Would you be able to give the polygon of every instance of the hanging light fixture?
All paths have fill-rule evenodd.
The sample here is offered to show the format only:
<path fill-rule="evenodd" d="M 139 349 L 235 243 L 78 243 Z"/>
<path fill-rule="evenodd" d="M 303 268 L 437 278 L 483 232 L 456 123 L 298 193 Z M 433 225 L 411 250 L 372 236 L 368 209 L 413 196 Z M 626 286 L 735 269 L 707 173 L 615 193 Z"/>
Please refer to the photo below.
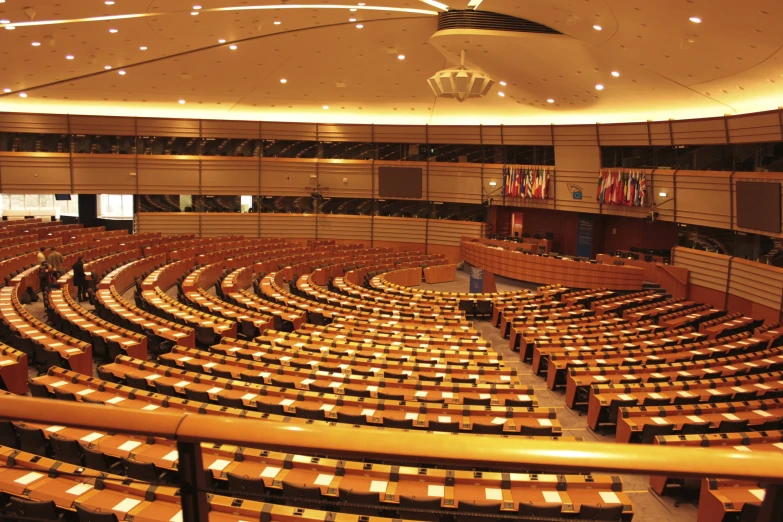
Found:
<path fill-rule="evenodd" d="M 486 73 L 476 70 L 468 69 L 465 65 L 465 51 L 464 48 L 461 52 L 460 66 L 443 70 L 438 72 L 427 81 L 436 96 L 446 98 L 453 98 L 460 102 L 462 102 L 469 98 L 479 98 L 488 94 L 494 82 Z"/>

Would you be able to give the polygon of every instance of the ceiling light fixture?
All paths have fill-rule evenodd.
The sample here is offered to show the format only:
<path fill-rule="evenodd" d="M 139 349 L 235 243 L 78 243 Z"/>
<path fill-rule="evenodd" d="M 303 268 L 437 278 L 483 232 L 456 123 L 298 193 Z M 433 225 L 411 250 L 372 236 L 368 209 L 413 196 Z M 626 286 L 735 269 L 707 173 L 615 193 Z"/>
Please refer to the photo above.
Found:
<path fill-rule="evenodd" d="M 619 77 L 620 75 L 620 73 L 616 71 L 612 71 L 611 74 L 614 77 Z"/>
<path fill-rule="evenodd" d="M 224 39 L 220 39 L 217 41 L 221 44 L 223 44 L 227 41 Z"/>
<path fill-rule="evenodd" d="M 501 91 L 499 91 L 498 94 L 501 97 L 505 97 L 505 93 Z"/>
<path fill-rule="evenodd" d="M 356 18 L 349 18 L 349 22 L 356 22 Z"/>
<path fill-rule="evenodd" d="M 139 49 L 142 51 L 145 51 L 149 48 L 146 46 L 141 46 Z"/>
<path fill-rule="evenodd" d="M 352 8 L 348 10 L 351 12 L 356 12 L 357 10 L 356 8 Z"/>
<path fill-rule="evenodd" d="M 494 82 L 486 73 L 476 70 L 468 69 L 465 65 L 465 50 L 463 49 L 460 56 L 460 65 L 455 67 L 439 71 L 427 80 L 436 97 L 453 98 L 460 102 L 470 98 L 479 98 L 487 95 Z"/>
<path fill-rule="evenodd" d="M 279 80 L 281 84 L 285 84 L 287 83 L 287 79 L 283 78 Z"/>
<path fill-rule="evenodd" d="M 126 71 L 122 70 L 118 71 L 118 74 L 121 75 L 125 75 L 126 73 Z"/>
<path fill-rule="evenodd" d="M 28 95 L 24 92 L 19 93 L 19 95 L 21 98 L 27 98 Z"/>
<path fill-rule="evenodd" d="M 235 45 L 230 45 L 229 48 L 231 50 L 236 50 L 237 48 L 237 46 Z"/>
<path fill-rule="evenodd" d="M 690 21 L 693 23 L 699 24 L 702 22 L 701 18 L 697 17 L 693 16 L 695 17 L 690 17 L 689 20 Z"/>
<path fill-rule="evenodd" d="M 194 5 L 193 8 L 195 10 L 199 10 L 203 7 L 200 5 Z"/>
<path fill-rule="evenodd" d="M 34 42 L 33 42 L 30 44 L 34 47 L 37 47 L 41 45 L 41 43 L 36 41 Z"/>
<path fill-rule="evenodd" d="M 66 55 L 66 60 L 73 60 L 74 58 L 74 56 L 72 55 Z"/>
<path fill-rule="evenodd" d="M 274 25 L 279 25 L 283 22 L 279 21 L 274 21 L 274 23 L 273 21 Z"/>
<path fill-rule="evenodd" d="M 442 10 L 446 12 L 449 8 L 449 6 L 435 0 L 420 0 L 423 2 L 427 4 Z"/>
<path fill-rule="evenodd" d="M 403 54 L 399 54 L 398 57 L 399 60 L 405 60 L 405 55 Z"/>
<path fill-rule="evenodd" d="M 472 7 L 474 10 L 478 9 L 479 5 L 481 4 L 483 0 L 470 0 L 469 4 L 468 2 L 468 7 Z"/>
<path fill-rule="evenodd" d="M 604 89 L 604 85 L 600 84 L 598 84 L 595 86 L 596 90 L 598 90 L 600 91 Z"/>
<path fill-rule="evenodd" d="M 502 86 L 507 86 L 507 82 L 503 81 L 501 81 L 498 83 Z"/>
<path fill-rule="evenodd" d="M 107 0 L 103 3 L 105 3 L 105 5 L 109 5 L 110 6 L 115 4 L 114 0 Z"/>
<path fill-rule="evenodd" d="M 6 25 L 5 28 L 7 30 L 14 30 L 16 27 L 12 25 Z"/>
<path fill-rule="evenodd" d="M 199 12 L 197 11 L 193 11 L 190 13 L 192 16 L 196 16 L 199 15 Z"/>
<path fill-rule="evenodd" d="M 109 29 L 109 32 L 113 34 L 117 33 L 118 31 L 118 30 L 114 28 L 110 28 L 112 29 Z"/>
<path fill-rule="evenodd" d="M 10 93 L 11 91 L 11 89 L 9 88 L 4 88 L 4 93 Z"/>
<path fill-rule="evenodd" d="M 594 24 L 593 29 L 597 31 L 601 31 L 602 29 L 603 28 L 599 25 L 595 25 Z"/>
<path fill-rule="evenodd" d="M 113 68 L 111 67 L 113 66 L 108 65 L 104 66 L 105 71 L 106 70 L 109 70 Z"/>
<path fill-rule="evenodd" d="M 362 29 L 364 26 L 361 24 L 357 24 L 356 27 L 358 29 Z"/>
<path fill-rule="evenodd" d="M 550 103 L 550 104 L 555 102 L 555 100 L 550 98 L 546 100 L 548 101 L 546 102 Z"/>
<path fill-rule="evenodd" d="M 179 99 L 181 100 L 178 100 L 178 103 L 181 105 L 183 105 L 187 102 L 183 99 Z"/>
<path fill-rule="evenodd" d="M 324 105 L 322 108 L 325 110 L 328 110 L 329 108 L 329 106 L 328 105 Z"/>
<path fill-rule="evenodd" d="M 6 19 L 0 19 L 0 24 L 10 24 L 10 20 Z"/>

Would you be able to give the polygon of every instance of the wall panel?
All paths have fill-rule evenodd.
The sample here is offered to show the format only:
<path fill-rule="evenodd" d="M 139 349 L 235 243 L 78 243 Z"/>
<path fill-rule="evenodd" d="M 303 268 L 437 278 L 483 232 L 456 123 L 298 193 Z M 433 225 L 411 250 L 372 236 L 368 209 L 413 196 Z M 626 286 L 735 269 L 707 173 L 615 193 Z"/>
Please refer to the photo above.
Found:
<path fill-rule="evenodd" d="M 459 247 L 463 236 L 468 237 L 482 237 L 482 233 L 486 225 L 482 223 L 441 220 L 429 220 L 427 234 L 428 240 L 428 244 L 446 246 Z"/>
<path fill-rule="evenodd" d="M 650 142 L 653 146 L 672 146 L 671 127 L 671 122 L 665 121 L 667 122 L 649 122 Z"/>
<path fill-rule="evenodd" d="M 779 311 L 781 306 L 781 297 L 783 293 L 783 269 L 778 268 L 743 259 L 733 258 L 729 284 L 729 293 L 765 307 L 774 309 Z"/>
<path fill-rule="evenodd" d="M 261 231 L 261 237 L 307 238 L 308 239 L 316 237 L 315 217 L 313 214 L 282 214 L 260 213 Z"/>
<path fill-rule="evenodd" d="M 781 141 L 783 138 L 783 128 L 781 125 L 781 110 L 778 110 L 746 115 L 739 115 L 728 118 L 729 139 L 731 143 L 757 143 Z"/>
<path fill-rule="evenodd" d="M 136 118 L 121 118 L 101 116 L 92 116 L 70 115 L 70 129 L 72 134 L 92 134 L 104 136 L 136 136 Z"/>
<path fill-rule="evenodd" d="M 429 201 L 472 203 L 476 204 L 481 203 L 481 164 L 459 163 L 430 163 L 429 170 Z M 425 178 L 425 191 L 427 185 Z"/>
<path fill-rule="evenodd" d="M 479 126 L 428 126 L 428 142 L 432 144 L 481 144 L 481 130 Z"/>
<path fill-rule="evenodd" d="M 247 237 L 259 237 L 259 215 L 254 213 L 201 213 L 201 237 L 214 237 L 230 235 L 241 235 Z"/>
<path fill-rule="evenodd" d="M 35 114 L 15 113 L 8 113 L 0 112 L 0 132 L 36 133 L 49 134 L 68 134 L 68 115 L 62 115 Z"/>
<path fill-rule="evenodd" d="M 132 194 L 136 192 L 136 184 L 138 177 L 132 174 L 136 174 L 136 156 L 120 155 L 73 154 L 73 177 L 74 183 L 73 194 Z"/>
<path fill-rule="evenodd" d="M 727 282 L 729 270 L 729 256 L 679 247 L 673 248 L 673 265 L 689 269 L 690 275 L 690 284 L 697 285 L 714 291 L 723 292 L 727 291 Z"/>
<path fill-rule="evenodd" d="M 333 142 L 337 141 L 346 142 L 359 142 L 363 143 L 372 142 L 373 130 L 372 125 L 325 124 L 318 124 L 317 132 L 319 141 Z"/>
<path fill-rule="evenodd" d="M 372 216 L 326 215 L 319 215 L 317 223 L 317 232 L 319 238 L 340 239 L 364 242 L 368 244 L 371 240 L 372 222 Z"/>
<path fill-rule="evenodd" d="M 599 138 L 601 146 L 646 146 L 650 145 L 650 139 L 648 125 L 643 123 L 609 124 L 598 125 Z"/>
<path fill-rule="evenodd" d="M 295 162 L 271 158 L 262 158 L 261 195 L 290 196 L 309 196 L 316 189 L 316 160 L 299 160 Z"/>
<path fill-rule="evenodd" d="M 676 187 L 677 221 L 690 224 L 703 225 L 720 228 L 731 228 L 731 200 L 730 177 L 731 173 L 718 171 L 685 171 L 681 170 L 676 173 Z"/>
<path fill-rule="evenodd" d="M 377 143 L 407 143 L 422 144 L 426 143 L 427 135 L 427 130 L 426 126 L 385 125 L 384 125 L 373 125 L 374 141 Z"/>
<path fill-rule="evenodd" d="M 374 218 L 374 239 L 377 241 L 385 241 L 426 244 L 426 220 L 420 219 L 415 219 L 378 216 Z"/>
<path fill-rule="evenodd" d="M 363 198 L 368 199 L 372 197 L 372 162 L 364 160 L 320 160 L 318 164 L 318 177 L 322 193 L 327 197 Z"/>
<path fill-rule="evenodd" d="M 579 212 L 600 213 L 600 207 L 596 198 L 600 165 L 600 149 L 596 146 L 556 146 L 555 151 L 555 199 L 555 209 Z M 581 192 L 582 196 L 580 200 L 574 198 L 575 192 Z"/>
<path fill-rule="evenodd" d="M 598 125 L 571 125 L 569 126 L 554 126 L 554 144 L 556 147 L 561 146 L 593 146 L 597 148 L 598 144 Z"/>
<path fill-rule="evenodd" d="M 674 145 L 706 144 L 723 144 L 727 143 L 726 118 L 711 118 L 707 119 L 680 121 L 672 121 L 672 130 Z"/>
<path fill-rule="evenodd" d="M 409 199 L 417 201 L 427 201 L 427 168 L 428 166 L 426 162 L 386 162 L 376 161 L 373 165 L 374 169 L 373 176 L 374 177 L 375 197 L 379 197 L 378 191 L 379 183 L 379 177 L 378 172 L 380 167 L 420 167 L 422 170 L 422 198 L 401 198 L 404 199 Z M 434 164 L 435 163 L 430 163 L 430 169 Z"/>
<path fill-rule="evenodd" d="M 186 157 L 148 156 L 138 156 L 138 173 L 139 193 L 146 194 L 199 194 L 199 159 Z"/>
<path fill-rule="evenodd" d="M 0 158 L 0 185 L 3 192 L 15 194 L 36 193 L 71 193 L 70 166 L 69 154 L 41 153 L 1 153 Z"/>
<path fill-rule="evenodd" d="M 764 173 L 744 172 L 735 172 L 732 177 L 733 190 L 731 195 L 733 207 L 735 211 L 732 217 L 731 227 L 736 230 L 755 233 L 768 236 L 783 237 L 783 222 L 781 223 L 781 233 L 777 233 L 741 227 L 737 226 L 736 199 L 736 182 L 741 181 L 768 182 L 777 182 L 783 184 L 783 173 L 763 172 Z M 781 209 L 783 209 L 783 190 L 781 190 Z M 781 221 L 783 221 L 783 211 L 782 213 Z"/>
<path fill-rule="evenodd" d="M 502 143 L 506 145 L 553 145 L 552 134 L 553 130 L 552 126 L 502 126 Z"/>
<path fill-rule="evenodd" d="M 249 139 L 256 139 L 260 138 L 260 122 L 246 121 L 201 120 L 201 137 L 206 138 L 226 138 Z"/>
<path fill-rule="evenodd" d="M 200 120 L 190 119 L 147 118 L 137 118 L 137 125 L 138 135 L 146 137 L 199 137 L 200 127 Z"/>
<path fill-rule="evenodd" d="M 254 195 L 259 193 L 259 158 L 239 158 L 201 157 L 202 172 L 201 176 L 202 182 L 202 195 Z"/>
<path fill-rule="evenodd" d="M 199 234 L 199 229 L 200 215 L 195 213 L 138 213 L 136 217 L 136 233 L 159 232 L 164 235 Z"/>
<path fill-rule="evenodd" d="M 313 123 L 277 122 L 262 122 L 261 127 L 261 131 L 263 139 L 290 140 L 317 141 L 317 124 Z"/>

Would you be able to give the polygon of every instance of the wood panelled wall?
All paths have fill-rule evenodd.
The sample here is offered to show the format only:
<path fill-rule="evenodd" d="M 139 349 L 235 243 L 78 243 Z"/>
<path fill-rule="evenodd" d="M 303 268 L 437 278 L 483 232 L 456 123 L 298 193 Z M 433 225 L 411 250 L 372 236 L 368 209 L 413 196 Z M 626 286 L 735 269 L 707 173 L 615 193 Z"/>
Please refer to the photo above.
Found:
<path fill-rule="evenodd" d="M 481 223 L 458 221 L 372 216 L 357 216 L 322 214 L 317 216 L 312 214 L 236 213 L 138 213 L 135 219 L 137 233 L 159 232 L 165 235 L 194 233 L 201 237 L 212 237 L 225 235 L 227 231 L 249 237 L 281 237 L 311 239 L 332 239 L 352 243 L 362 242 L 368 245 L 401 247 L 433 253 L 444 253 L 454 262 L 460 261 L 460 241 L 462 237 L 483 237 L 485 224 Z"/>
<path fill-rule="evenodd" d="M 601 146 L 724 144 L 783 141 L 783 112 L 778 110 L 755 114 L 698 120 L 564 126 L 440 126 L 336 125 L 309 123 L 255 122 L 0 113 L 0 132 L 225 138 L 281 139 L 296 140 L 428 144 L 542 145 L 555 146 L 555 163 L 548 201 L 504 197 L 502 193 L 502 164 L 404 162 L 410 166 L 421 166 L 425 173 L 422 200 L 502 205 L 639 218 L 648 216 L 651 209 L 597 204 L 596 197 Z M 397 163 L 384 161 L 78 154 L 0 153 L 0 191 L 8 193 L 103 193 L 308 196 L 318 183 L 325 197 L 377 198 L 378 167 Z M 736 227 L 735 183 L 739 180 L 758 179 L 783 181 L 783 173 L 754 173 L 656 170 L 648 172 L 650 195 L 660 220 L 754 232 Z M 574 199 L 574 192 L 582 192 L 582 199 Z"/>
<path fill-rule="evenodd" d="M 739 258 L 680 247 L 675 247 L 673 251 L 673 265 L 689 269 L 688 299 L 707 303 L 717 308 L 726 309 L 732 312 L 740 312 L 751 317 L 766 319 L 772 321 L 780 321 L 783 310 L 783 269 Z"/>

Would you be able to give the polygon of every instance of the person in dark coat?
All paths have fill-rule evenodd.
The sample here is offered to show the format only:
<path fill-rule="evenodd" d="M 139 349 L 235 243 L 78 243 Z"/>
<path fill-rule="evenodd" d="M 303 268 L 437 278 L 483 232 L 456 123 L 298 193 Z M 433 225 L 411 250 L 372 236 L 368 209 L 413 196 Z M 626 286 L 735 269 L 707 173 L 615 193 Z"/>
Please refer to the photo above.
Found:
<path fill-rule="evenodd" d="M 72 265 L 73 275 L 73 281 L 78 290 L 78 301 L 81 302 L 86 299 L 86 292 L 87 286 L 86 281 L 86 277 L 84 269 L 83 255 L 79 254 L 77 261 Z"/>
<path fill-rule="evenodd" d="M 51 288 L 52 275 L 52 271 L 51 266 L 45 261 L 41 263 L 39 270 L 39 285 L 43 302 L 46 309 L 49 305 L 48 300 L 48 294 Z"/>

